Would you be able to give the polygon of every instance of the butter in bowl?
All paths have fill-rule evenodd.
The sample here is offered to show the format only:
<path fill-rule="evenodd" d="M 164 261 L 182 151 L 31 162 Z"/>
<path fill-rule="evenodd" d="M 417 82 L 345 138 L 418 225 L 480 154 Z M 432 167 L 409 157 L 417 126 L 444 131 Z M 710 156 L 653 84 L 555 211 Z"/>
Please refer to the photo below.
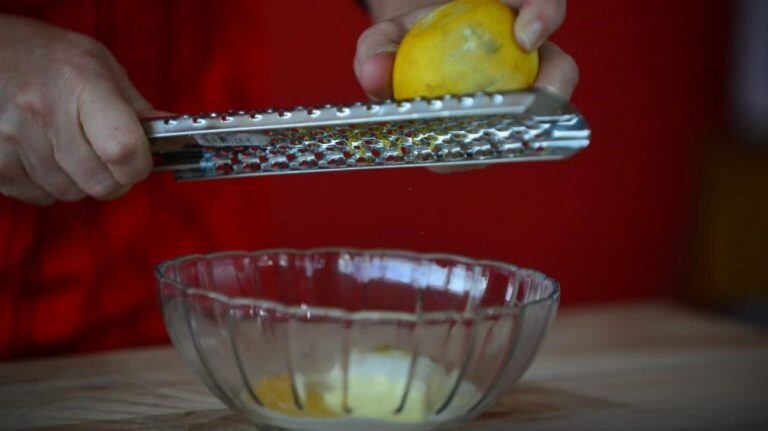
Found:
<path fill-rule="evenodd" d="M 536 271 L 499 262 L 475 260 L 453 255 L 412 253 L 407 251 L 328 248 L 304 250 L 272 250 L 187 256 L 161 263 L 155 271 L 167 330 L 179 353 L 215 396 L 233 410 L 271 429 L 326 431 L 365 430 L 431 430 L 473 419 L 503 396 L 528 368 L 555 314 L 559 299 L 558 282 Z"/>

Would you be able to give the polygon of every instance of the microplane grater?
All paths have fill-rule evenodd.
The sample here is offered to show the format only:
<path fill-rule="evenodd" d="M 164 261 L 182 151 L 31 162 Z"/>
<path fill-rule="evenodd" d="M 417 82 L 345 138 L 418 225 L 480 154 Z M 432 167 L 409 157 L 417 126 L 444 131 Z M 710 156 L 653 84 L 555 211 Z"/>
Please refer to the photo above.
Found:
<path fill-rule="evenodd" d="M 493 163 L 566 159 L 589 145 L 590 131 L 586 121 L 573 105 L 546 91 L 533 90 L 491 94 L 485 93 L 429 99 L 373 102 L 305 108 L 297 107 L 291 110 L 235 111 L 150 119 L 143 122 L 157 171 L 173 171 L 178 180 L 187 180 L 292 173 L 301 173 L 378 168 L 450 166 Z"/>

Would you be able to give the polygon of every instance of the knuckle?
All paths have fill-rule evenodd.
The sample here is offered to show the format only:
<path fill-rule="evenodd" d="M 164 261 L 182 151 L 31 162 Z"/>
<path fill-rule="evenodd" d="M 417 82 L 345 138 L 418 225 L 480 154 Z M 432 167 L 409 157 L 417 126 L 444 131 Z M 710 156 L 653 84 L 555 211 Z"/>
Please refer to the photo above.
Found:
<path fill-rule="evenodd" d="M 73 57 L 62 63 L 59 70 L 61 75 L 62 87 L 68 89 L 80 89 L 97 81 L 107 79 L 108 73 L 106 67 L 98 62 L 93 62 L 86 59 Z"/>
<path fill-rule="evenodd" d="M 358 53 L 371 54 L 366 51 L 376 50 L 378 44 L 388 42 L 398 39 L 398 34 L 404 34 L 406 30 L 401 26 L 403 25 L 392 20 L 385 20 L 370 27 L 363 32 L 358 39 L 357 47 Z"/>
<path fill-rule="evenodd" d="M 371 43 L 372 31 L 375 35 L 375 31 L 374 26 L 365 30 L 360 36 L 357 41 L 356 50 L 355 61 L 358 62 L 365 59 L 367 56 L 367 52 Z"/>
<path fill-rule="evenodd" d="M 77 88 L 102 78 L 109 76 L 109 69 L 105 59 L 108 51 L 101 43 L 82 35 L 73 34 L 68 36 L 66 41 L 54 53 L 56 63 L 65 85 Z"/>
<path fill-rule="evenodd" d="M 358 39 L 358 48 L 362 44 L 369 40 L 371 37 L 375 37 L 377 33 L 381 32 L 381 26 L 388 21 L 386 21 L 379 23 L 375 24 L 365 29 L 361 34 Z"/>
<path fill-rule="evenodd" d="M 98 144 L 99 150 L 98 152 L 102 160 L 107 164 L 122 164 L 132 159 L 142 143 L 142 138 L 134 131 L 123 129 L 116 129 L 106 135 L 104 142 Z"/>
<path fill-rule="evenodd" d="M 362 32 L 358 39 L 357 46 L 358 50 L 362 48 L 370 39 L 376 35 L 376 33 L 380 31 L 379 26 L 382 24 L 380 23 L 367 28 L 367 29 Z"/>
<path fill-rule="evenodd" d="M 134 155 L 138 146 L 138 141 L 135 137 L 125 133 L 120 132 L 116 132 L 110 135 L 112 138 L 100 145 L 101 149 L 101 159 L 107 164 L 120 164 L 129 161 Z"/>
<path fill-rule="evenodd" d="M 0 139 L 14 142 L 18 140 L 18 131 L 19 123 L 24 118 L 31 119 L 36 122 L 47 123 L 53 112 L 50 96 L 45 90 L 46 85 L 33 79 L 14 86 L 11 90 L 8 98 L 10 103 L 11 108 L 14 112 L 9 116 L 4 115 L 4 123 L 0 128 Z"/>

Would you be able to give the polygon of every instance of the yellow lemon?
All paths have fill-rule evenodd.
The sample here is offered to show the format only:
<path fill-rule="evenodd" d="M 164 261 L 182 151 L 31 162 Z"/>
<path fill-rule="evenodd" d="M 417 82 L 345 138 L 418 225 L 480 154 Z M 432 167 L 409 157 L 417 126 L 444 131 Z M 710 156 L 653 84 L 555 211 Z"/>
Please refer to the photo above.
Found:
<path fill-rule="evenodd" d="M 393 91 L 396 99 L 407 99 L 417 97 L 436 97 L 448 94 L 461 94 L 482 91 L 508 91 L 526 88 L 532 85 L 538 73 L 539 61 L 537 52 L 525 52 L 517 43 L 513 32 L 516 13 L 498 0 L 455 0 L 436 9 L 417 22 L 404 37 L 396 53 L 393 71 Z"/>

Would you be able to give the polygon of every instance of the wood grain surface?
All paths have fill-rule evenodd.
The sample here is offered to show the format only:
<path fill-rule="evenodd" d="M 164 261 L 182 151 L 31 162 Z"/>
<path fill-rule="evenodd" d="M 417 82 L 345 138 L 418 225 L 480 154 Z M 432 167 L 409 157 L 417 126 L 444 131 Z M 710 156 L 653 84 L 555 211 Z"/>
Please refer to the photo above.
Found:
<path fill-rule="evenodd" d="M 513 390 L 485 415 L 459 429 L 473 431 L 530 430 L 715 430 L 768 430 L 768 331 L 707 314 L 698 313 L 667 303 L 580 307 L 562 309 L 534 365 Z M 156 348 L 22 362 L 0 363 L 0 429 L 77 430 L 103 430 L 124 429 L 255 430 L 254 426 L 230 412 L 210 394 L 189 370 L 171 347 Z"/>

